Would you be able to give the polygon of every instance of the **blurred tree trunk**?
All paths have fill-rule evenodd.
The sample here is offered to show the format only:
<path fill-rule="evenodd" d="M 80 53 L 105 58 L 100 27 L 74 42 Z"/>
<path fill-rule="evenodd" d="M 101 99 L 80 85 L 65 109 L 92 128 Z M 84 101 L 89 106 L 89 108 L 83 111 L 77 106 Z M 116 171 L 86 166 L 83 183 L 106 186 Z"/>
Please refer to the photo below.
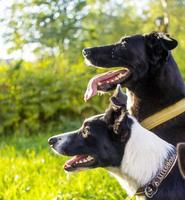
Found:
<path fill-rule="evenodd" d="M 169 31 L 169 23 L 170 25 L 169 17 L 168 8 L 168 4 L 167 0 L 161 0 L 161 2 L 163 9 L 164 14 L 163 15 L 163 26 L 161 27 L 163 32 L 168 33 Z"/>

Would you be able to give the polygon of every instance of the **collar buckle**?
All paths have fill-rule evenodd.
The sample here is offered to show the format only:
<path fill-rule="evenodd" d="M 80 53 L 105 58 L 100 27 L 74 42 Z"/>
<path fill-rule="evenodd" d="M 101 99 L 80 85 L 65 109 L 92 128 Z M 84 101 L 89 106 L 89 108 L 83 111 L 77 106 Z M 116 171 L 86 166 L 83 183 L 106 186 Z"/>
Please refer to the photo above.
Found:
<path fill-rule="evenodd" d="M 142 187 L 137 190 L 136 195 L 140 196 L 144 195 L 150 199 L 158 192 L 158 189 L 161 184 L 164 180 L 169 174 L 175 165 L 177 160 L 176 150 L 165 163 L 162 170 L 158 172 L 158 173 L 149 183 Z"/>
<path fill-rule="evenodd" d="M 150 184 L 146 186 L 144 192 L 147 198 L 148 197 L 150 199 L 157 193 L 158 189 L 158 187 L 153 186 L 155 185 Z"/>

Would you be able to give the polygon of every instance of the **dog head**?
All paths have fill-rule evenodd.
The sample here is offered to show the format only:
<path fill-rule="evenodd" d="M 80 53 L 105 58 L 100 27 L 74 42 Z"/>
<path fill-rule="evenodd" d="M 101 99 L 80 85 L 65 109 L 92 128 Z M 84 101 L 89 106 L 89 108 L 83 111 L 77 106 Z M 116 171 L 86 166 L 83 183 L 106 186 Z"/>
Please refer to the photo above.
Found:
<path fill-rule="evenodd" d="M 90 80 L 85 96 L 85 100 L 87 100 L 96 94 L 98 90 L 101 91 L 107 91 L 111 90 L 115 88 L 117 84 L 121 84 L 125 87 L 131 88 L 139 82 L 140 83 L 150 77 L 150 75 L 156 72 L 161 65 L 165 63 L 168 56 L 170 50 L 174 49 L 177 45 L 177 41 L 166 34 L 157 32 L 154 32 L 147 35 L 135 35 L 128 37 L 123 38 L 117 43 L 110 45 L 83 49 L 83 54 L 88 64 L 98 67 L 108 68 L 115 67 L 121 67 L 121 70 L 113 71 L 96 76 Z"/>
<path fill-rule="evenodd" d="M 183 177 L 185 178 L 185 143 L 180 143 L 177 145 L 178 159 L 179 168 Z"/>
<path fill-rule="evenodd" d="M 118 86 L 114 94 L 110 99 L 110 105 L 104 114 L 97 115 L 89 118 L 84 121 L 82 127 L 78 130 L 63 134 L 51 137 L 48 141 L 50 145 L 57 153 L 68 156 L 73 156 L 73 158 L 65 163 L 64 169 L 68 171 L 75 171 L 81 169 L 87 168 L 104 167 L 113 167 L 120 166 L 121 162 L 124 152 L 125 146 L 129 138 L 132 124 L 132 120 L 129 116 L 126 111 L 126 97 L 121 91 L 120 85 Z"/>

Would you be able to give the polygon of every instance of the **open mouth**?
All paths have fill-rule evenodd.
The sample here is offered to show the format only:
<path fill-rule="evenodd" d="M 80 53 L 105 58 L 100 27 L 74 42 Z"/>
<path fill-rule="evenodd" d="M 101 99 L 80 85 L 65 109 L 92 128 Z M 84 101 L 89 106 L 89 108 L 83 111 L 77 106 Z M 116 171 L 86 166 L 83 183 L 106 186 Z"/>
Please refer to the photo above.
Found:
<path fill-rule="evenodd" d="M 130 78 L 131 73 L 129 69 L 127 68 L 122 68 L 124 69 L 113 71 L 109 71 L 109 72 L 98 75 L 97 75 L 90 80 L 87 87 L 84 97 L 85 102 L 86 101 L 90 99 L 92 97 L 96 95 L 98 91 L 102 91 L 104 92 L 108 91 L 117 86 L 117 84 L 122 84 L 129 76 Z"/>
<path fill-rule="evenodd" d="M 95 158 L 89 155 L 77 155 L 75 156 L 71 159 L 66 162 L 64 166 L 64 169 L 67 171 L 76 171 L 77 169 L 88 168 L 92 167 L 93 165 L 94 163 L 95 165 L 96 160 Z"/>

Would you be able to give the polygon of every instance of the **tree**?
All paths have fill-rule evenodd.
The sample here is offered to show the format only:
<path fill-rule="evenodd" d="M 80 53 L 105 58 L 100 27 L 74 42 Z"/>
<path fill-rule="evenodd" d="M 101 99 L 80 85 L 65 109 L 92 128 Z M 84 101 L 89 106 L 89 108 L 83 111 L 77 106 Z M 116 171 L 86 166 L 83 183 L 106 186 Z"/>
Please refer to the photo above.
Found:
<path fill-rule="evenodd" d="M 8 30 L 5 36 L 7 42 L 11 42 L 10 52 L 23 49 L 24 46 L 28 44 L 33 47 L 38 56 L 48 55 L 53 56 L 64 54 L 66 59 L 69 57 L 70 62 L 75 62 L 81 55 L 81 50 L 86 46 L 99 44 L 103 43 L 112 42 L 121 37 L 125 33 L 129 34 L 134 32 L 139 28 L 141 20 L 136 14 L 136 10 L 131 6 L 127 3 L 124 4 L 118 1 L 113 2 L 110 0 L 107 1 L 103 0 L 99 1 L 73 0 L 35 0 L 25 1 L 21 0 L 21 1 L 14 3 L 7 8 L 7 12 L 9 15 L 3 20 L 7 27 L 8 25 Z M 102 38 L 102 32 L 104 35 Z"/>

